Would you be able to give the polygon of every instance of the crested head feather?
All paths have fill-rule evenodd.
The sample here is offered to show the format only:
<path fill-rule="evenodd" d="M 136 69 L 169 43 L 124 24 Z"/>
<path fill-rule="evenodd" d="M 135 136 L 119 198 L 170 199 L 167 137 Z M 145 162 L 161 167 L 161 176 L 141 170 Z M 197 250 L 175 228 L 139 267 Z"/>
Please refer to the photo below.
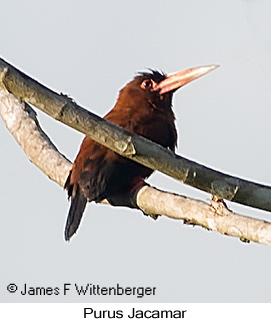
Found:
<path fill-rule="evenodd" d="M 153 80 L 157 83 L 161 82 L 163 80 L 167 77 L 166 73 L 163 72 L 158 70 L 148 68 L 148 72 L 138 72 L 136 75 L 136 77 L 142 77 L 142 76 L 147 78 L 151 78 Z"/>

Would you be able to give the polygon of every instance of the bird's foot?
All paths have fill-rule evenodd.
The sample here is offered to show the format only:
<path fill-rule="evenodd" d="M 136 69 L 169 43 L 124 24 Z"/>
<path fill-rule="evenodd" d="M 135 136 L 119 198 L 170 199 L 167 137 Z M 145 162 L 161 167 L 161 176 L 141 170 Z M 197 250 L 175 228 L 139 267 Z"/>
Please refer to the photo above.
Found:
<path fill-rule="evenodd" d="M 138 176 L 133 182 L 134 185 L 131 187 L 133 188 L 128 191 L 124 191 L 118 192 L 106 198 L 111 205 L 116 206 L 122 206 L 139 209 L 137 208 L 139 208 L 137 204 L 137 194 L 142 187 L 146 185 L 148 185 L 143 179 L 143 178 Z"/>
<path fill-rule="evenodd" d="M 133 183 L 134 185 L 130 191 L 131 194 L 134 194 L 138 192 L 140 188 L 146 185 L 148 185 L 144 180 L 142 177 L 138 176 L 135 179 L 134 177 Z"/>

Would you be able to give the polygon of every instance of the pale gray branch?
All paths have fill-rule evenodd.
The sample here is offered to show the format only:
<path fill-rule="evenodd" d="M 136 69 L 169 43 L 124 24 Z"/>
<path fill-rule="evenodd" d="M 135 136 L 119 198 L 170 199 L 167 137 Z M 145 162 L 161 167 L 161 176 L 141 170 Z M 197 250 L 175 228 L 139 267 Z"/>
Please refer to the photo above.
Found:
<path fill-rule="evenodd" d="M 105 146 L 124 156 L 151 168 L 162 172 L 187 184 L 210 193 L 224 199 L 265 210 L 271 211 L 271 187 L 251 182 L 219 172 L 179 156 L 168 150 L 144 138 L 129 132 L 116 125 L 101 118 L 75 104 L 72 100 L 65 96 L 55 93 L 21 72 L 0 58 L 0 86 L 12 93 L 17 97 L 35 106 L 56 119 L 74 128 L 92 138 L 96 141 Z"/>
<path fill-rule="evenodd" d="M 147 214 L 164 214 L 175 219 L 183 219 L 187 224 L 199 225 L 207 229 L 219 232 L 219 233 L 239 238 L 243 241 L 252 241 L 264 244 L 271 245 L 271 223 L 265 221 L 252 218 L 247 216 L 243 216 L 230 211 L 222 201 L 211 201 L 210 204 L 197 200 L 161 191 L 145 185 L 139 192 L 137 198 L 137 203 L 140 209 Z"/>
<path fill-rule="evenodd" d="M 70 161 L 58 151 L 47 135 L 43 132 L 38 122 L 35 111 L 27 104 L 19 100 L 0 87 L 0 114 L 4 121 L 8 129 L 22 148 L 29 159 L 32 162 L 44 173 L 51 179 L 58 183 L 63 187 L 72 165 Z"/>
<path fill-rule="evenodd" d="M 211 204 L 169 193 L 160 191 L 152 187 L 145 186 L 138 192 L 137 199 L 137 205 L 144 213 L 152 216 L 165 215 L 174 219 L 183 219 L 187 223 L 197 224 L 208 229 L 220 232 L 220 233 L 238 237 L 243 240 L 251 240 L 259 243 L 271 245 L 271 223 L 235 214 L 227 209 L 223 203 L 211 201 Z M 0 113 L 9 131 L 11 132 L 30 160 L 45 173 L 48 177 L 56 182 L 63 187 L 65 181 L 71 166 L 70 161 L 61 154 L 40 127 L 34 111 L 31 107 L 15 98 L 13 95 L 0 88 Z"/>

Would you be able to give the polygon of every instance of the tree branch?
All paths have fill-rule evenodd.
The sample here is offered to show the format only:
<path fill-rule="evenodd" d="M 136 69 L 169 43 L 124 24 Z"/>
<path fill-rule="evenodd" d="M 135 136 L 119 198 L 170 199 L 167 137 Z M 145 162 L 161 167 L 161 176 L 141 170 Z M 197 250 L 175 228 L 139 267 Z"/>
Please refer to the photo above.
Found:
<path fill-rule="evenodd" d="M 271 211 L 271 187 L 248 181 L 219 172 L 174 154 L 174 153 L 142 137 L 128 131 L 112 123 L 101 118 L 77 105 L 76 103 L 66 96 L 57 94 L 21 72 L 0 58 L 0 86 L 12 93 L 18 98 L 35 106 L 52 117 L 85 134 L 101 144 L 124 156 L 155 170 L 160 171 L 186 184 L 220 197 L 220 198 L 261 209 Z"/>
<path fill-rule="evenodd" d="M 222 234 L 228 235 L 240 238 L 242 241 L 247 242 L 252 241 L 264 244 L 271 245 L 271 223 L 245 216 L 240 215 L 230 211 L 222 201 L 214 201 L 212 200 L 210 204 L 197 200 L 165 192 L 146 186 L 144 186 L 139 192 L 137 198 L 137 203 L 140 209 L 147 214 L 164 214 L 175 219 L 183 219 L 185 224 L 199 225 L 207 229 L 219 232 Z"/>
<path fill-rule="evenodd" d="M 239 237 L 244 240 L 251 240 L 257 242 L 271 245 L 271 224 L 267 222 L 246 217 L 235 214 L 227 209 L 223 202 L 217 202 L 213 201 L 209 204 L 203 202 L 164 192 L 148 186 L 144 186 L 137 194 L 137 206 L 145 213 L 151 215 L 156 215 L 163 214 L 176 219 L 183 219 L 187 223 L 191 223 L 200 225 L 208 229 L 215 230 L 221 233 Z M 32 162 L 36 165 L 51 179 L 63 186 L 69 171 L 71 167 L 71 163 L 60 153 L 40 127 L 33 109 L 25 103 L 20 101 L 10 94 L 0 88 L 0 113 L 7 127 L 24 150 Z M 99 133 L 102 138 L 99 142 L 105 142 L 108 135 L 110 140 L 118 148 L 114 151 L 122 150 L 124 155 L 133 153 L 134 147 L 139 147 L 141 152 L 141 137 L 138 144 L 136 136 L 127 132 L 131 136 L 128 142 L 119 138 L 119 133 L 116 134 L 103 129 L 107 126 L 102 125 L 103 130 Z M 69 106 L 70 110 L 76 104 L 66 97 L 57 95 L 52 92 L 51 96 L 56 97 L 61 101 L 65 101 L 64 105 L 58 105 L 61 112 L 55 115 L 65 115 L 65 107 Z M 33 91 L 33 84 L 30 91 L 27 85 L 16 81 L 17 87 L 23 86 L 23 92 L 28 93 L 22 96 L 32 103 L 35 101 L 36 96 L 31 91 Z M 10 90 L 10 86 L 6 84 L 6 75 L 10 72 L 4 68 L 3 70 L 0 59 L 0 85 Z M 43 98 L 45 101 L 44 106 L 52 104 L 46 99 L 47 91 L 51 91 L 46 89 L 45 93 L 37 99 L 38 105 L 42 106 Z M 188 169 L 184 169 L 179 173 L 189 173 L 184 176 L 189 179 L 189 174 L 193 165 L 189 165 Z M 74 120 L 80 123 L 83 117 L 73 111 Z M 164 149 L 173 159 L 178 161 L 182 157 L 176 156 Z M 88 119 L 91 114 L 80 108 Z M 202 170 L 209 172 L 209 168 L 196 164 L 204 169 Z M 252 183 L 258 189 L 264 186 Z M 226 180 L 231 179 L 236 179 L 226 175 Z M 264 187 L 264 189 L 270 192 L 270 187 Z M 20 93 L 19 88 L 13 92 Z M 223 183 L 216 185 L 217 186 L 223 187 Z M 97 129 L 100 126 L 94 122 Z M 117 138 L 116 142 L 110 137 Z M 95 116 L 99 123 L 100 118 Z M 170 161 L 168 168 L 172 167 Z M 26 78 L 23 74 L 19 77 Z M 210 169 L 211 173 L 217 173 Z M 221 172 L 218 176 L 224 176 Z M 22 74 L 15 70 L 15 75 L 17 73 Z M 217 192 L 214 188 L 212 193 Z M 37 87 L 42 87 L 39 83 Z M 199 178 L 198 173 L 195 178 Z M 36 83 L 30 79 L 30 82 Z M 109 127 L 115 128 L 115 125 Z M 50 109 L 54 110 L 51 105 Z M 63 118 L 67 120 L 67 116 Z M 151 146 L 155 145 L 151 142 Z M 134 149 L 138 152 L 138 148 Z"/>
<path fill-rule="evenodd" d="M 52 180 L 56 182 L 63 187 L 66 179 L 72 166 L 72 164 L 65 156 L 60 153 L 47 135 L 41 128 L 37 119 L 35 111 L 30 106 L 24 102 L 19 100 L 4 90 L 0 86 L 0 114 L 8 129 L 22 148 L 29 159 L 32 162 L 44 173 Z"/>

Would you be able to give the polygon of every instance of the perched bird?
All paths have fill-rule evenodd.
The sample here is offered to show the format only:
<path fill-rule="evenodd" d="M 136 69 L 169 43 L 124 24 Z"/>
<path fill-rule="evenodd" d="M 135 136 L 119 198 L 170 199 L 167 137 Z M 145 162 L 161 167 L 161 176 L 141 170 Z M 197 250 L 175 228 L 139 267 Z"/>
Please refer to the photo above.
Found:
<path fill-rule="evenodd" d="M 167 75 L 163 73 L 153 70 L 148 72 L 140 73 L 119 92 L 119 96 L 114 107 L 104 118 L 126 129 L 174 151 L 177 143 L 177 132 L 175 126 L 175 119 L 172 107 L 172 97 L 174 92 L 182 86 L 218 67 L 215 65 L 193 68 L 180 72 Z M 68 241 L 78 228 L 87 202 L 93 201 L 98 202 L 104 199 L 110 199 L 111 196 L 117 193 L 134 192 L 144 181 L 144 179 L 150 176 L 153 170 L 126 158 L 99 144 L 90 138 L 86 136 L 83 141 L 70 173 L 65 183 L 65 187 L 68 191 L 68 195 L 71 199 L 71 204 L 66 224 L 65 233 L 65 239 Z"/>

